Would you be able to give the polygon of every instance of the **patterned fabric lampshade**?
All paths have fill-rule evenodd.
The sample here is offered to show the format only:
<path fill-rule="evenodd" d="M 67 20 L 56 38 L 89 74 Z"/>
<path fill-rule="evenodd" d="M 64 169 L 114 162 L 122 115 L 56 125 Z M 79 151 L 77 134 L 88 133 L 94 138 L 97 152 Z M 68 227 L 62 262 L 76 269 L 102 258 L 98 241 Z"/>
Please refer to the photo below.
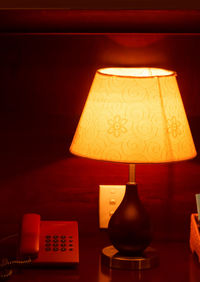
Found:
<path fill-rule="evenodd" d="M 71 145 L 70 150 L 73 154 L 84 157 L 101 160 L 128 163 L 160 163 L 178 161 L 189 159 L 196 156 L 196 152 L 186 115 L 177 83 L 175 72 L 163 69 L 153 68 L 106 68 L 97 70 L 82 114 Z"/>

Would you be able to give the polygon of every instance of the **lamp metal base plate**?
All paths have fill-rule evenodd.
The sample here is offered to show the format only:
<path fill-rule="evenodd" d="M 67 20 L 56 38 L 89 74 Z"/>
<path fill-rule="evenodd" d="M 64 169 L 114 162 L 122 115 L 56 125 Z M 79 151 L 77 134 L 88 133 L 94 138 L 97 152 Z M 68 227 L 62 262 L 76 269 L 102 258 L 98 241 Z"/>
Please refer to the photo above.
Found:
<path fill-rule="evenodd" d="M 158 254 L 153 248 L 149 247 L 147 247 L 144 251 L 142 256 L 128 256 L 120 254 L 117 249 L 113 246 L 112 245 L 107 247 L 106 247 L 102 250 L 101 259 L 102 264 L 103 264 L 111 268 L 120 269 L 134 270 L 138 270 L 149 269 L 155 267 L 159 264 L 159 258 Z"/>

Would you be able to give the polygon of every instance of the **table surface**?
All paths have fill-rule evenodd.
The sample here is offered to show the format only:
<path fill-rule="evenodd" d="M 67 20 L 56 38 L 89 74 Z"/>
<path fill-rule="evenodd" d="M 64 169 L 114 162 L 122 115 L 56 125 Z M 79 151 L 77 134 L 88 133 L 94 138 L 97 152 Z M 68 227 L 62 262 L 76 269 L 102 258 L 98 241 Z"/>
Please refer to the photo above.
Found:
<path fill-rule="evenodd" d="M 26 268 L 16 269 L 13 276 L 11 277 L 11 281 L 29 281 L 29 282 L 46 281 L 50 282 L 53 281 L 76 281 L 87 282 L 91 281 L 96 282 L 108 282 L 112 281 L 116 282 L 121 281 L 158 281 L 167 282 L 171 281 L 190 282 L 194 282 L 199 281 L 200 273 L 200 265 L 196 257 L 191 254 L 187 242 L 157 242 L 153 244 L 153 247 L 157 249 L 160 257 L 160 263 L 158 267 L 149 270 L 137 271 L 132 271 L 111 269 L 101 264 L 101 249 L 109 244 L 106 232 L 101 230 L 99 234 L 95 234 L 80 236 L 80 262 L 77 268 L 73 269 L 59 268 Z M 17 238 L 12 238 L 0 243 L 1 256 L 10 256 L 14 254 Z"/>

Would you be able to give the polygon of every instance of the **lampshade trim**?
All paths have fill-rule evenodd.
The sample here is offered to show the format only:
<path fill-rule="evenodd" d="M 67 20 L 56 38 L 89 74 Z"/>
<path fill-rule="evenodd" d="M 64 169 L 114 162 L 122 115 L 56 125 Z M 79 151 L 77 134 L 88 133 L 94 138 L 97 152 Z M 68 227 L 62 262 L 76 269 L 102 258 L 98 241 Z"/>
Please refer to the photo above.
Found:
<path fill-rule="evenodd" d="M 159 93 L 160 98 L 161 108 L 163 113 L 163 117 L 165 121 L 165 125 L 167 125 L 166 132 L 167 133 L 169 129 L 168 128 L 168 121 L 166 116 L 164 104 L 161 88 L 159 77 L 157 77 L 157 81 Z M 170 138 L 168 134 L 166 134 L 166 139 L 165 139 L 168 144 L 168 146 L 171 156 L 172 159 L 174 159 L 173 153 L 172 146 Z"/>

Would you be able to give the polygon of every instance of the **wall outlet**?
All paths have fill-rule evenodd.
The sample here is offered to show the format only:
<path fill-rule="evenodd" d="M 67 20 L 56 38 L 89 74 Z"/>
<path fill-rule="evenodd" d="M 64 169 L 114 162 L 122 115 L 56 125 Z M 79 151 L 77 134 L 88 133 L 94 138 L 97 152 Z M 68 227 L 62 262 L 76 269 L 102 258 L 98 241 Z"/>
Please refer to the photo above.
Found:
<path fill-rule="evenodd" d="M 110 218 L 117 208 L 121 202 L 124 196 L 125 192 L 125 185 L 100 185 L 99 188 L 99 227 L 102 228 L 108 228 L 108 225 Z"/>

